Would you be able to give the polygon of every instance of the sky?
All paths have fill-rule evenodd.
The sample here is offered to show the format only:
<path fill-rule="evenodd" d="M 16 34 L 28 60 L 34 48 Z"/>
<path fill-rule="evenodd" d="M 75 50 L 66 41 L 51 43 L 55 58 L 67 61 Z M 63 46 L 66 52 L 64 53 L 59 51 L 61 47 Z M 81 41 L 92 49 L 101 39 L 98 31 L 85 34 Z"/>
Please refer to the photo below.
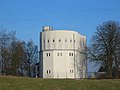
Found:
<path fill-rule="evenodd" d="M 52 26 L 55 30 L 60 29 L 74 30 L 87 37 L 87 42 L 89 45 L 91 36 L 93 35 L 96 30 L 96 27 L 106 21 L 112 20 L 120 22 L 120 0 L 0 0 L 0 27 L 2 27 L 8 30 L 8 31 L 12 31 L 10 30 L 16 31 L 16 35 L 19 39 L 27 41 L 30 39 L 32 39 L 33 40 L 35 44 L 39 46 L 39 35 L 43 26 Z"/>

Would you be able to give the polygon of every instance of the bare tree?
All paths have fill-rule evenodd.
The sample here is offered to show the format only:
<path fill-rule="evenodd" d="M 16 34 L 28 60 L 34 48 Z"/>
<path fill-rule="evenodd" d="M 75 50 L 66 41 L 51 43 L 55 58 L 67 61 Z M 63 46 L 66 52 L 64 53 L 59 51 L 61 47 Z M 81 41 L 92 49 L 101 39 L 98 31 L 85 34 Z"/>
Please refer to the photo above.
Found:
<path fill-rule="evenodd" d="M 29 73 L 30 78 L 31 77 L 32 71 L 34 67 L 34 66 L 37 62 L 38 56 L 38 47 L 35 45 L 34 44 L 32 40 L 31 40 L 27 43 L 26 48 L 26 53 L 29 67 L 28 65 L 28 67 L 29 71 L 28 69 Z"/>
<path fill-rule="evenodd" d="M 9 43 L 10 41 L 9 42 L 10 38 L 9 34 L 11 33 L 5 31 L 7 30 L 2 28 L 0 30 L 0 51 L 1 59 L 0 57 L 1 61 L 0 59 L 1 63 L 0 61 L 1 65 L 0 63 L 1 67 L 1 71 L 3 75 L 7 74 L 5 73 L 7 66 L 6 64 L 8 63 L 5 63 L 9 61 L 7 61 L 8 59 L 9 54 L 8 56 L 9 52 Z"/>
<path fill-rule="evenodd" d="M 12 55 L 11 58 L 12 62 L 11 67 L 12 71 L 12 75 L 19 75 L 19 71 L 21 67 L 20 68 L 23 58 L 24 54 L 24 50 L 22 44 L 23 43 L 19 41 L 15 41 L 13 42 L 12 43 L 11 51 Z"/>
<path fill-rule="evenodd" d="M 101 26 L 100 24 L 97 28 L 97 33 L 96 31 L 92 38 L 92 42 L 91 40 L 92 43 L 90 48 L 89 49 L 89 59 L 92 59 L 90 60 L 98 62 L 102 65 L 100 66 L 103 67 L 109 78 L 112 78 L 113 76 L 113 66 L 117 67 L 116 66 L 116 61 L 115 57 L 118 55 L 116 55 L 116 51 L 118 52 L 117 46 L 118 48 L 119 44 L 118 46 L 118 40 L 120 28 L 120 26 L 117 22 L 113 21 L 106 21 L 108 22 L 104 22 Z M 119 59 L 117 62 L 117 64 L 119 60 L 120 61 Z"/>
<path fill-rule="evenodd" d="M 117 41 L 116 46 L 115 53 L 114 62 L 114 66 L 113 71 L 114 77 L 119 78 L 120 76 L 120 29 L 118 32 L 118 36 L 116 40 Z"/>
<path fill-rule="evenodd" d="M 16 37 L 16 32 L 14 31 L 8 32 L 6 29 L 0 28 L 0 74 L 5 75 L 26 75 L 28 74 L 25 74 L 29 72 L 29 76 L 31 76 L 31 72 L 33 75 L 35 65 L 38 61 L 38 47 L 35 45 L 34 44 L 32 40 L 31 40 L 27 43 L 24 41 L 18 40 Z"/>

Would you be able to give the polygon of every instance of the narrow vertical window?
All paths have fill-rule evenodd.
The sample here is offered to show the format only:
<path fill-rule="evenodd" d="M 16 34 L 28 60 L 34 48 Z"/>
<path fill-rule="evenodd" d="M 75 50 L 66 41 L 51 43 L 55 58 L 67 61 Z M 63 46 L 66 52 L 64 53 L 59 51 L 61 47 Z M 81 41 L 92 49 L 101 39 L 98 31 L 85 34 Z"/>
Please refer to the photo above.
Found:
<path fill-rule="evenodd" d="M 61 42 L 61 39 L 59 39 L 59 42 Z"/>
<path fill-rule="evenodd" d="M 56 55 L 59 56 L 59 53 Z"/>
<path fill-rule="evenodd" d="M 49 39 L 48 42 L 49 44 Z"/>
<path fill-rule="evenodd" d="M 72 69 L 72 74 L 74 72 Z"/>
<path fill-rule="evenodd" d="M 62 53 L 59 54 L 62 56 Z"/>
<path fill-rule="evenodd" d="M 48 53 L 46 53 L 46 56 L 48 56 Z"/>
<path fill-rule="evenodd" d="M 55 42 L 54 38 L 53 41 L 54 42 Z"/>
<path fill-rule="evenodd" d="M 50 52 L 49 55 L 50 57 Z"/>
<path fill-rule="evenodd" d="M 73 56 L 73 53 L 71 53 L 71 56 Z"/>
<path fill-rule="evenodd" d="M 75 44 L 75 39 L 74 42 Z"/>
<path fill-rule="evenodd" d="M 69 56 L 71 56 L 71 53 L 69 53 Z"/>
<path fill-rule="evenodd" d="M 47 69 L 47 75 L 49 73 Z"/>

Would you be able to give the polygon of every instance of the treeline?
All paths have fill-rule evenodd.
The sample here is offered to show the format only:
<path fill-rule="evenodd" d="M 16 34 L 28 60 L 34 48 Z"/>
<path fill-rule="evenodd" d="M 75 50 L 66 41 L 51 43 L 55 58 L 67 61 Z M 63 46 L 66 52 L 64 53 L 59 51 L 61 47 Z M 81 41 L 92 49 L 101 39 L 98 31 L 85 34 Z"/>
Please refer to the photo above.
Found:
<path fill-rule="evenodd" d="M 92 62 L 96 62 L 99 63 L 100 67 L 99 72 L 105 72 L 106 75 L 102 78 L 120 78 L 120 24 L 118 22 L 114 21 L 108 21 L 96 27 L 97 30 L 93 36 L 91 40 L 91 44 L 89 48 L 89 52 L 88 57 Z"/>
<path fill-rule="evenodd" d="M 27 42 L 26 42 L 22 40 L 17 39 L 16 37 L 16 33 L 17 32 L 13 31 L 10 32 L 2 28 L 0 28 L 0 75 L 7 75 L 22 76 L 26 76 L 33 77 L 35 74 L 35 65 L 38 61 L 38 46 L 34 44 L 35 43 L 31 40 L 30 40 Z"/>

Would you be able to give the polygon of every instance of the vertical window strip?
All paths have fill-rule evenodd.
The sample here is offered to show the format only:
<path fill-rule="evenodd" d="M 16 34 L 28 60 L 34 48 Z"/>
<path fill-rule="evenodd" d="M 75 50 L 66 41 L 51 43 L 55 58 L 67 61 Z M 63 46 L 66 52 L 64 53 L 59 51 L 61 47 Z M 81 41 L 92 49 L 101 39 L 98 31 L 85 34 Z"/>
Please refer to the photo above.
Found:
<path fill-rule="evenodd" d="M 48 71 L 47 69 L 47 73 L 48 75 Z"/>
<path fill-rule="evenodd" d="M 69 53 L 69 56 L 71 56 L 71 53 Z"/>
<path fill-rule="evenodd" d="M 46 53 L 46 56 L 48 56 L 48 53 Z"/>
<path fill-rule="evenodd" d="M 72 55 L 73 57 L 73 52 Z"/>
<path fill-rule="evenodd" d="M 59 53 L 57 53 L 57 56 L 59 56 Z"/>
<path fill-rule="evenodd" d="M 61 55 L 62 57 L 62 52 Z"/>

